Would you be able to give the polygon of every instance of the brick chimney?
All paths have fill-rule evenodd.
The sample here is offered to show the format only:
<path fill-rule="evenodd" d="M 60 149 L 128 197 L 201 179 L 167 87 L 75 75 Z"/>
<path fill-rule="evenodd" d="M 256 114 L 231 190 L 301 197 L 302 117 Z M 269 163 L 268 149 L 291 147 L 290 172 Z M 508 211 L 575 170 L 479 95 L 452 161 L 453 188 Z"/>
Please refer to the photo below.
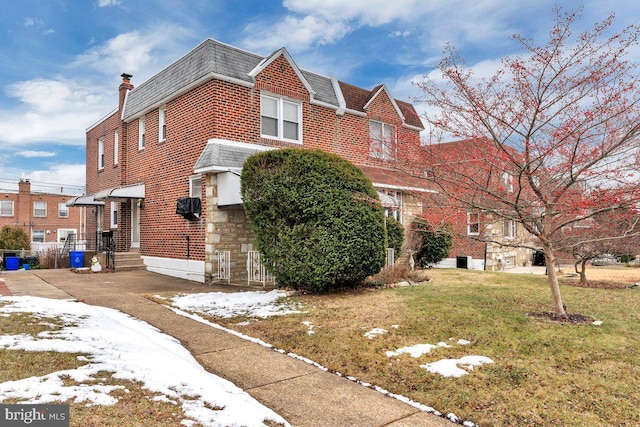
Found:
<path fill-rule="evenodd" d="M 31 189 L 30 191 L 31 185 L 29 179 L 25 179 L 21 178 L 18 184 L 19 192 L 19 194 L 30 194 Z"/>
<path fill-rule="evenodd" d="M 119 111 L 122 112 L 123 107 L 125 98 L 127 91 L 132 90 L 134 87 L 130 82 L 132 75 L 125 73 L 121 74 L 122 82 L 119 87 Z"/>

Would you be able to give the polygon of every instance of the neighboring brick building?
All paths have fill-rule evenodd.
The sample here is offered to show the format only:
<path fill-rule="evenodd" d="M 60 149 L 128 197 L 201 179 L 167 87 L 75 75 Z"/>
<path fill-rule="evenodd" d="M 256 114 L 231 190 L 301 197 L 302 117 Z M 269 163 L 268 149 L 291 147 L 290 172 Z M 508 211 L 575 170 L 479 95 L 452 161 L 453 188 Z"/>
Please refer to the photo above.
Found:
<path fill-rule="evenodd" d="M 411 216 L 422 211 L 422 193 L 430 191 L 431 183 L 393 170 L 392 163 L 399 158 L 411 158 L 419 153 L 422 124 L 412 105 L 393 98 L 384 84 L 370 90 L 356 87 L 325 76 L 299 69 L 284 47 L 265 58 L 208 38 L 186 55 L 134 89 L 129 75 L 122 74 L 118 107 L 87 130 L 86 173 L 88 195 L 71 201 L 71 205 L 90 207 L 89 233 L 114 230 L 118 251 L 139 250 L 148 270 L 205 282 L 220 279 L 220 270 L 230 270 L 232 280 L 246 279 L 249 252 L 253 249 L 253 236 L 241 205 L 238 174 L 246 158 L 255 152 L 286 147 L 319 149 L 337 154 L 359 166 L 372 181 L 389 213 L 408 224 Z M 229 265 L 221 266 L 220 253 L 230 253 Z M 176 214 L 178 203 L 183 215 Z"/>
<path fill-rule="evenodd" d="M 10 192 L 0 193 L 0 226 L 20 227 L 29 235 L 32 243 L 32 248 L 36 248 L 56 244 L 64 244 L 69 234 L 77 234 L 84 231 L 84 209 L 77 207 L 69 207 L 65 204 L 71 195 L 49 193 L 31 192 L 31 184 L 28 179 L 20 179 L 17 192 Z"/>
<path fill-rule="evenodd" d="M 533 257 L 533 250 L 518 246 L 535 247 L 533 236 L 527 232 L 520 222 L 478 209 L 466 210 L 459 207 L 460 203 L 448 199 L 439 193 L 427 193 L 422 214 L 428 221 L 436 224 L 445 223 L 452 227 L 455 235 L 449 257 L 439 263 L 437 267 L 460 267 L 493 271 L 529 264 Z M 485 157 L 473 151 L 480 150 L 484 154 L 494 152 L 493 146 L 481 139 L 474 140 L 460 140 L 429 146 L 424 148 L 427 155 L 425 163 L 435 176 L 444 186 L 451 185 L 447 192 L 454 198 L 465 191 L 459 184 L 456 175 L 474 178 L 491 191 L 494 198 L 510 201 L 516 196 L 513 175 L 497 167 L 499 159 L 491 164 L 475 161 Z M 475 192 L 474 197 L 484 197 Z M 496 153 L 494 159 L 498 159 L 500 154 Z"/>

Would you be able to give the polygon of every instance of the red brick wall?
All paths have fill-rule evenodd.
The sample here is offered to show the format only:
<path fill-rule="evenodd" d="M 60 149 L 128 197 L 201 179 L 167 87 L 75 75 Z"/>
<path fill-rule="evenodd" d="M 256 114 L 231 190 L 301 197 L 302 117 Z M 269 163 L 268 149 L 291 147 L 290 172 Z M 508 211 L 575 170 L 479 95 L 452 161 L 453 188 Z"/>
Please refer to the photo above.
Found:
<path fill-rule="evenodd" d="M 189 195 L 189 176 L 193 175 L 193 168 L 209 139 L 217 138 L 278 147 L 290 146 L 324 150 L 336 153 L 355 163 L 377 165 L 382 162 L 369 156 L 369 118 L 347 113 L 339 117 L 332 109 L 310 104 L 310 95 L 284 56 L 280 56 L 256 77 L 255 87 L 251 88 L 214 79 L 197 87 L 166 104 L 167 139 L 158 143 L 158 108 L 145 114 L 145 149 L 138 150 L 138 118 L 126 123 L 120 123 L 120 112 L 115 113 L 87 133 L 87 190 L 90 195 L 102 189 L 123 184 L 145 183 L 145 198 L 141 212 L 141 250 L 143 255 L 184 259 L 186 255 L 186 236 L 190 236 L 190 259 L 204 260 L 205 224 L 207 201 L 203 193 L 201 220 L 187 221 L 175 213 L 177 199 Z M 262 91 L 302 101 L 302 113 L 303 145 L 260 137 L 260 95 Z M 395 124 L 400 138 L 417 147 L 419 143 L 418 131 L 403 128 L 388 96 L 384 92 L 371 105 L 367 113 L 372 117 Z M 120 128 L 120 144 L 122 152 L 119 165 L 113 168 L 113 132 Z M 105 169 L 97 172 L 97 147 L 100 136 L 105 139 Z M 120 217 L 123 221 L 130 213 L 128 205 L 123 202 Z M 104 229 L 109 229 L 109 208 L 105 205 Z M 124 230 L 119 224 L 119 233 L 128 234 L 131 230 Z"/>
<path fill-rule="evenodd" d="M 31 230 L 40 230 L 45 231 L 45 243 L 53 243 L 58 241 L 58 229 L 75 229 L 77 233 L 81 232 L 80 225 L 82 210 L 77 207 L 68 207 L 68 217 L 64 218 L 59 217 L 58 203 L 65 203 L 74 196 L 60 194 L 38 193 L 31 193 L 29 182 L 19 182 L 19 193 L 0 193 L 0 200 L 12 200 L 14 207 L 14 216 L 0 216 L 0 226 L 21 227 L 31 239 Z M 34 217 L 34 202 L 46 202 L 46 217 Z"/>

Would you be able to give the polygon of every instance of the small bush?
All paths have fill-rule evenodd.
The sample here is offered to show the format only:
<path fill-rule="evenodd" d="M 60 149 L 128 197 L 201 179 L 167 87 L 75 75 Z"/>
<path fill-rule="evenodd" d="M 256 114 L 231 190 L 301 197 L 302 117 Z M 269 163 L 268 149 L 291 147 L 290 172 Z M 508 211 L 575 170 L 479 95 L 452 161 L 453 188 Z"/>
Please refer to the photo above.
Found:
<path fill-rule="evenodd" d="M 424 271 L 418 271 L 412 270 L 407 266 L 403 264 L 397 264 L 392 267 L 385 268 L 378 273 L 368 279 L 367 283 L 373 286 L 381 286 L 398 283 L 403 281 L 414 282 L 426 281 L 430 280 L 424 275 Z"/>
<path fill-rule="evenodd" d="M 377 194 L 371 183 L 356 166 L 338 156 L 317 150 L 283 149 L 254 154 L 245 162 L 241 176 L 241 189 L 244 208 L 256 237 L 256 245 L 268 270 L 274 275 L 279 286 L 314 292 L 320 292 L 356 285 L 367 277 L 380 271 L 385 261 L 385 240 L 384 213 Z"/>
<path fill-rule="evenodd" d="M 412 225 L 412 229 L 417 236 L 415 261 L 418 266 L 429 268 L 436 264 L 449 255 L 453 240 L 449 224 L 440 224 L 435 226 L 426 221 L 417 218 Z"/>

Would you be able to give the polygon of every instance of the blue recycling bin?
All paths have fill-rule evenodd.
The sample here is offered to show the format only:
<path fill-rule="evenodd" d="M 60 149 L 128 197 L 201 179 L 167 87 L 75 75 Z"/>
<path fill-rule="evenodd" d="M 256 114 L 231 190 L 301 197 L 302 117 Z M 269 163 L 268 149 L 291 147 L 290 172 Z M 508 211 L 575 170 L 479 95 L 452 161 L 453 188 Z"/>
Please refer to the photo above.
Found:
<path fill-rule="evenodd" d="M 69 252 L 70 258 L 70 262 L 71 268 L 82 268 L 84 263 L 84 252 L 82 251 L 71 251 Z"/>
<path fill-rule="evenodd" d="M 6 257 L 6 270 L 18 270 L 19 264 L 19 257 Z"/>

